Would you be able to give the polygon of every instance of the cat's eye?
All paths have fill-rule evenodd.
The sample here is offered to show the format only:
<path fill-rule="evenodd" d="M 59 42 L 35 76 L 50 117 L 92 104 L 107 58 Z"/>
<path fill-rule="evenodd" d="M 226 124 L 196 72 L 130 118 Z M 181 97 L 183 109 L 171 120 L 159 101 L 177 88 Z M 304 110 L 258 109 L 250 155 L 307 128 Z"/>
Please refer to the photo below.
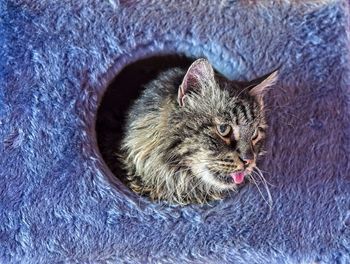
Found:
<path fill-rule="evenodd" d="M 255 131 L 251 139 L 253 141 L 257 140 L 259 136 L 259 134 L 263 132 L 263 129 L 260 127 L 258 127 Z"/>
<path fill-rule="evenodd" d="M 253 141 L 254 141 L 258 138 L 259 134 L 259 130 L 257 129 L 256 129 L 251 139 Z"/>
<path fill-rule="evenodd" d="M 229 134 L 230 136 L 230 134 L 232 130 L 231 126 L 226 124 L 218 124 L 220 125 L 216 125 L 218 126 L 216 127 L 219 134 L 223 137 L 227 137 Z"/>

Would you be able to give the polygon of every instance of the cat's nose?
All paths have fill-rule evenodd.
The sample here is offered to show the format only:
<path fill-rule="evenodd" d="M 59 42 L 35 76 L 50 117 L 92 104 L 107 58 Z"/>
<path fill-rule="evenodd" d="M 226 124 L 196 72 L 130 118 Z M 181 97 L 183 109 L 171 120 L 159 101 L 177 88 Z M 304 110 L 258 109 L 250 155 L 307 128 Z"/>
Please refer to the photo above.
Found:
<path fill-rule="evenodd" d="M 252 164 L 254 160 L 252 159 L 243 159 L 243 161 L 245 164 L 246 165 Z"/>
<path fill-rule="evenodd" d="M 240 155 L 240 159 L 242 160 L 245 165 L 248 165 L 253 163 L 254 161 L 254 154 L 250 152 L 246 153 L 242 155 Z"/>

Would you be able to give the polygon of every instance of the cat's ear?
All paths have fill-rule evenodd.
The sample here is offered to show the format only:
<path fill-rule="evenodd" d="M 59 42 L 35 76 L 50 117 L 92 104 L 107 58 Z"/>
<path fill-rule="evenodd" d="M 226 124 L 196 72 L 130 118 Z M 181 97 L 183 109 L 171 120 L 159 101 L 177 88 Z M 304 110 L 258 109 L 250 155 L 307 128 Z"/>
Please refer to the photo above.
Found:
<path fill-rule="evenodd" d="M 278 70 L 274 71 L 251 82 L 249 86 L 250 88 L 248 94 L 256 98 L 257 102 L 262 106 L 263 106 L 263 100 L 264 96 L 271 87 L 277 82 L 278 78 Z"/>
<path fill-rule="evenodd" d="M 201 58 L 202 59 L 198 59 L 192 63 L 184 77 L 184 78 L 179 88 L 178 93 L 178 102 L 180 106 L 184 106 L 184 99 L 187 93 L 191 91 L 199 90 L 215 82 L 214 71 L 212 67 L 209 62 L 205 59 Z"/>

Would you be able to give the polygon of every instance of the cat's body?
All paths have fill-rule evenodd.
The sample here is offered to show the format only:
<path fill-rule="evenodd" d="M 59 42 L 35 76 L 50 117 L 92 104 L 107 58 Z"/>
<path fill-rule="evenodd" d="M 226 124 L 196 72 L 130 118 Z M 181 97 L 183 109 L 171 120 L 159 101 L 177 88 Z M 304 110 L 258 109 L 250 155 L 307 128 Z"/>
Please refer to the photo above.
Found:
<path fill-rule="evenodd" d="M 189 69 L 174 68 L 164 72 L 146 86 L 143 93 L 130 110 L 120 151 L 122 164 L 128 174 L 126 182 L 131 189 L 137 193 L 148 196 L 154 200 L 165 200 L 172 203 L 186 204 L 191 203 L 203 203 L 210 200 L 223 198 L 224 194 L 236 188 L 254 169 L 257 156 L 260 152 L 260 143 L 264 136 L 265 123 L 262 102 L 262 95 L 265 88 L 273 84 L 276 78 L 275 73 L 251 85 L 229 81 L 221 76 L 215 75 L 213 69 L 207 61 L 202 58 L 193 63 Z"/>

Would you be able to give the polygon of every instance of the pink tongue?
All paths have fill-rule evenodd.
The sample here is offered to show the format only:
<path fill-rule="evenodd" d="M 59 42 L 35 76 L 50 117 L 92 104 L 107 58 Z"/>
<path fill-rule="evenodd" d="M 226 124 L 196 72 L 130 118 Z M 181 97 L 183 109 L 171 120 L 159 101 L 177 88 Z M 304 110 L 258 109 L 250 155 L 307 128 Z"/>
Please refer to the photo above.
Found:
<path fill-rule="evenodd" d="M 241 184 L 243 182 L 244 178 L 244 173 L 242 172 L 234 172 L 236 173 L 231 173 L 230 175 L 233 179 L 235 184 Z"/>

